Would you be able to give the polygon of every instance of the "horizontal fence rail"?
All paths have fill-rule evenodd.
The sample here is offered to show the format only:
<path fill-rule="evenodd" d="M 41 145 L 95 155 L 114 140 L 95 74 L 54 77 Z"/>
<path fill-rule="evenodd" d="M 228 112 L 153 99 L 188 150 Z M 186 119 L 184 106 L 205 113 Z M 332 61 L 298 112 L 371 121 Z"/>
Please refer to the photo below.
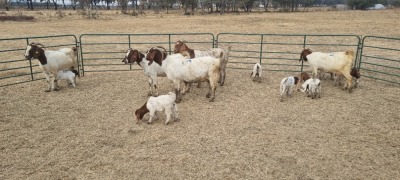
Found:
<path fill-rule="evenodd" d="M 400 84 L 400 38 L 383 37 L 373 36 L 365 36 L 362 41 L 363 46 L 360 60 L 358 65 L 362 72 L 362 76 L 365 77 L 382 81 L 398 84 Z"/>
<path fill-rule="evenodd" d="M 42 75 L 42 71 L 39 66 L 39 61 L 35 59 L 36 60 L 26 60 L 24 56 L 26 49 L 27 45 L 33 42 L 43 44 L 47 50 L 55 50 L 60 47 L 73 47 L 71 46 L 77 47 L 77 38 L 73 35 L 58 35 L 56 36 L 25 37 L 17 38 L 0 39 L 0 87 L 23 83 L 28 82 L 44 79 L 44 76 Z"/>
<path fill-rule="evenodd" d="M 144 53 L 153 46 L 161 46 L 167 49 L 168 53 L 172 54 L 175 43 L 179 40 L 186 41 L 189 47 L 193 49 L 209 49 L 213 47 L 215 39 L 213 34 L 209 33 L 183 33 L 181 34 L 84 34 L 80 36 L 82 67 L 83 67 L 83 73 L 90 72 L 117 71 L 141 70 L 141 68 L 132 64 L 126 65 L 122 62 L 129 47 L 130 48 L 139 50 L 139 52 Z"/>
<path fill-rule="evenodd" d="M 251 69 L 256 62 L 266 66 L 266 70 L 271 71 L 302 72 L 304 68 L 303 62 L 299 60 L 300 54 L 303 49 L 309 48 L 313 51 L 324 52 L 332 52 L 352 50 L 358 55 L 361 41 L 361 37 L 354 35 L 303 35 L 297 34 L 293 35 L 289 34 L 254 34 L 232 33 L 221 33 L 217 35 L 217 47 L 222 45 L 226 46 L 228 45 L 232 46 L 229 59 L 228 68 L 241 69 Z M 357 55 L 354 60 L 354 66 L 358 58 Z"/>

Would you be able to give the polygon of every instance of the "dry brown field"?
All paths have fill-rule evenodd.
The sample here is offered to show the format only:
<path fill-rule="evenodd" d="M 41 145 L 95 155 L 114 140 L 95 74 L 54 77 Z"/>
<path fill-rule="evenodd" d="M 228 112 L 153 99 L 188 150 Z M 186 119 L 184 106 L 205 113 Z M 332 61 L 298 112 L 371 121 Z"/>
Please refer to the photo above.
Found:
<path fill-rule="evenodd" d="M 370 79 L 362 78 L 358 88 L 351 93 L 342 90 L 329 80 L 322 80 L 323 91 L 320 99 L 313 100 L 298 91 L 283 102 L 279 102 L 279 82 L 283 77 L 295 74 L 282 72 L 265 72 L 261 83 L 252 82 L 249 76 L 251 71 L 228 69 L 225 85 L 217 88 L 215 102 L 208 102 L 205 97 L 207 86 L 192 89 L 178 105 L 179 119 L 168 125 L 164 125 L 165 114 L 159 112 L 159 119 L 151 124 L 142 123 L 136 124 L 132 112 L 146 101 L 148 88 L 146 76 L 140 71 L 89 73 L 78 79 L 76 88 L 68 88 L 65 82 L 61 82 L 61 91 L 45 93 L 46 82 L 43 80 L 0 88 L 0 179 L 398 179 L 400 175 L 400 95 L 399 86 Z M 34 15 L 36 20 L 32 22 L 18 22 L 10 21 L 0 22 L 1 38 L 72 34 L 76 35 L 96 33 L 175 33 L 204 32 L 216 34 L 224 32 L 252 33 L 309 34 L 353 34 L 363 36 L 370 35 L 400 37 L 400 10 L 391 9 L 380 11 L 319 11 L 288 13 L 273 12 L 241 14 L 183 16 L 176 13 L 168 14 L 163 13 L 135 16 L 123 15 L 117 11 L 101 11 L 98 19 L 87 19 L 78 12 L 66 11 L 62 19 L 53 11 L 22 11 L 22 15 Z M 173 84 L 166 78 L 159 78 L 161 95 L 173 90 Z M 20 12 L 5 12 L 9 15 Z"/>

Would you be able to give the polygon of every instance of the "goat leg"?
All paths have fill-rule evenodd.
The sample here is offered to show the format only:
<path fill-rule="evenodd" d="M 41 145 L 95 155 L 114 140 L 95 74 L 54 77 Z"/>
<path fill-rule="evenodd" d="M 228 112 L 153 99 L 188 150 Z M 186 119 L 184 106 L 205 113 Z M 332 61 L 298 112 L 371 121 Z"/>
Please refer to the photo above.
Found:
<path fill-rule="evenodd" d="M 48 88 L 44 91 L 46 92 L 50 92 L 51 91 L 51 87 L 50 76 L 47 72 L 43 72 L 43 73 L 45 76 L 48 86 Z"/>

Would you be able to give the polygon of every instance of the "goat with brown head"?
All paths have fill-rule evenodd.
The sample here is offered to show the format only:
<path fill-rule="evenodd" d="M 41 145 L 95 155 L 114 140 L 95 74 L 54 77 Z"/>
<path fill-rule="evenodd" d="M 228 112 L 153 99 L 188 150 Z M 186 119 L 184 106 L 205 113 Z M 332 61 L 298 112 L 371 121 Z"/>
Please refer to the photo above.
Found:
<path fill-rule="evenodd" d="M 167 53 L 166 49 L 160 46 L 156 46 L 158 47 L 153 47 L 149 49 L 146 55 L 146 60 L 150 61 L 149 62 L 148 65 L 150 65 L 154 62 L 155 62 L 161 66 L 162 65 L 162 61 L 167 57 Z"/>
<path fill-rule="evenodd" d="M 126 64 L 133 64 L 135 61 L 140 67 L 140 63 L 144 57 L 144 54 L 140 53 L 139 51 L 135 49 L 129 48 L 126 54 L 124 59 L 121 61 L 124 62 Z"/>
<path fill-rule="evenodd" d="M 186 44 L 186 41 L 184 41 L 178 40 L 175 44 L 174 48 L 174 52 L 175 54 L 178 53 L 188 53 L 190 57 L 191 58 L 195 58 L 195 54 L 194 50 L 189 48 Z"/>

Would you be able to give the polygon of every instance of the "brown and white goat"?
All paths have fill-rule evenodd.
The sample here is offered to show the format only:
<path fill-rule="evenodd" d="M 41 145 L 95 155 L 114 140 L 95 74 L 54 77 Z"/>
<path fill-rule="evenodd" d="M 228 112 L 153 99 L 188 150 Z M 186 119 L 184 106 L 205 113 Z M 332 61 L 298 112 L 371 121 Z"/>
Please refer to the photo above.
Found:
<path fill-rule="evenodd" d="M 283 98 L 285 94 L 290 97 L 293 91 L 292 88 L 296 86 L 298 84 L 299 80 L 299 78 L 295 76 L 289 76 L 282 79 L 280 85 L 280 101 L 283 102 Z"/>
<path fill-rule="evenodd" d="M 162 65 L 162 61 L 166 58 L 168 54 L 165 48 L 160 46 L 156 46 L 149 49 L 146 54 L 146 60 L 150 61 L 149 62 L 148 64 L 149 66 L 154 62 L 155 62 L 161 66 Z"/>
<path fill-rule="evenodd" d="M 329 53 L 317 52 L 313 52 L 309 49 L 305 49 L 301 52 L 299 61 L 303 60 L 304 61 L 308 61 L 312 69 L 313 75 L 311 76 L 315 77 L 317 74 L 319 68 L 324 70 L 328 72 L 340 73 L 346 78 L 347 82 L 344 86 L 343 89 L 348 89 L 349 92 L 352 92 L 352 78 L 350 74 L 350 71 L 354 57 L 354 52 L 350 50 L 343 52 L 335 52 Z"/>
<path fill-rule="evenodd" d="M 136 62 L 143 70 L 145 75 L 149 77 L 148 82 L 149 86 L 149 90 L 148 95 L 158 96 L 159 93 L 158 88 L 158 77 L 166 77 L 166 75 L 164 70 L 160 65 L 162 60 L 161 56 L 153 56 L 153 61 L 157 62 L 155 63 L 151 63 L 151 61 L 146 60 L 145 55 L 141 53 L 137 50 L 135 49 L 129 48 L 126 53 L 125 57 L 122 62 L 126 64 L 131 64 Z M 153 53 L 153 51 L 159 51 L 157 50 L 149 49 L 150 53 Z"/>
<path fill-rule="evenodd" d="M 77 51 L 77 47 L 67 48 L 62 48 L 56 51 L 49 50 L 45 50 L 44 46 L 39 43 L 32 43 L 27 46 L 25 53 L 25 58 L 28 60 L 34 59 L 38 59 L 40 63 L 39 65 L 43 72 L 46 78 L 48 84 L 48 88 L 44 92 L 50 92 L 51 90 L 56 91 L 60 90 L 57 83 L 58 77 L 57 75 L 60 70 L 64 70 L 68 69 L 73 70 L 73 69 L 78 70 Z"/>
<path fill-rule="evenodd" d="M 228 50 L 224 50 L 220 48 L 212 48 L 208 50 L 204 51 L 200 50 L 194 50 L 188 47 L 185 41 L 178 40 L 175 44 L 174 49 L 174 53 L 180 53 L 184 56 L 188 54 L 190 58 L 194 58 L 208 56 L 219 58 L 221 62 L 220 63 L 220 78 L 218 82 L 219 82 L 221 86 L 223 86 L 225 81 L 226 75 L 226 71 L 225 71 L 228 61 L 229 57 L 229 53 L 231 49 L 231 46 L 228 47 Z"/>
<path fill-rule="evenodd" d="M 171 117 L 175 119 L 178 118 L 177 110 L 177 106 L 175 102 L 176 98 L 176 94 L 172 92 L 169 92 L 169 93 L 165 95 L 161 95 L 157 97 L 149 97 L 149 98 L 145 104 L 135 111 L 135 115 L 137 119 L 137 124 L 141 120 L 142 120 L 143 116 L 149 112 L 150 116 L 148 122 L 149 124 L 152 123 L 153 119 L 157 119 L 156 112 L 163 111 L 165 111 L 166 117 L 167 118 L 165 122 L 166 126 L 170 121 Z"/>

